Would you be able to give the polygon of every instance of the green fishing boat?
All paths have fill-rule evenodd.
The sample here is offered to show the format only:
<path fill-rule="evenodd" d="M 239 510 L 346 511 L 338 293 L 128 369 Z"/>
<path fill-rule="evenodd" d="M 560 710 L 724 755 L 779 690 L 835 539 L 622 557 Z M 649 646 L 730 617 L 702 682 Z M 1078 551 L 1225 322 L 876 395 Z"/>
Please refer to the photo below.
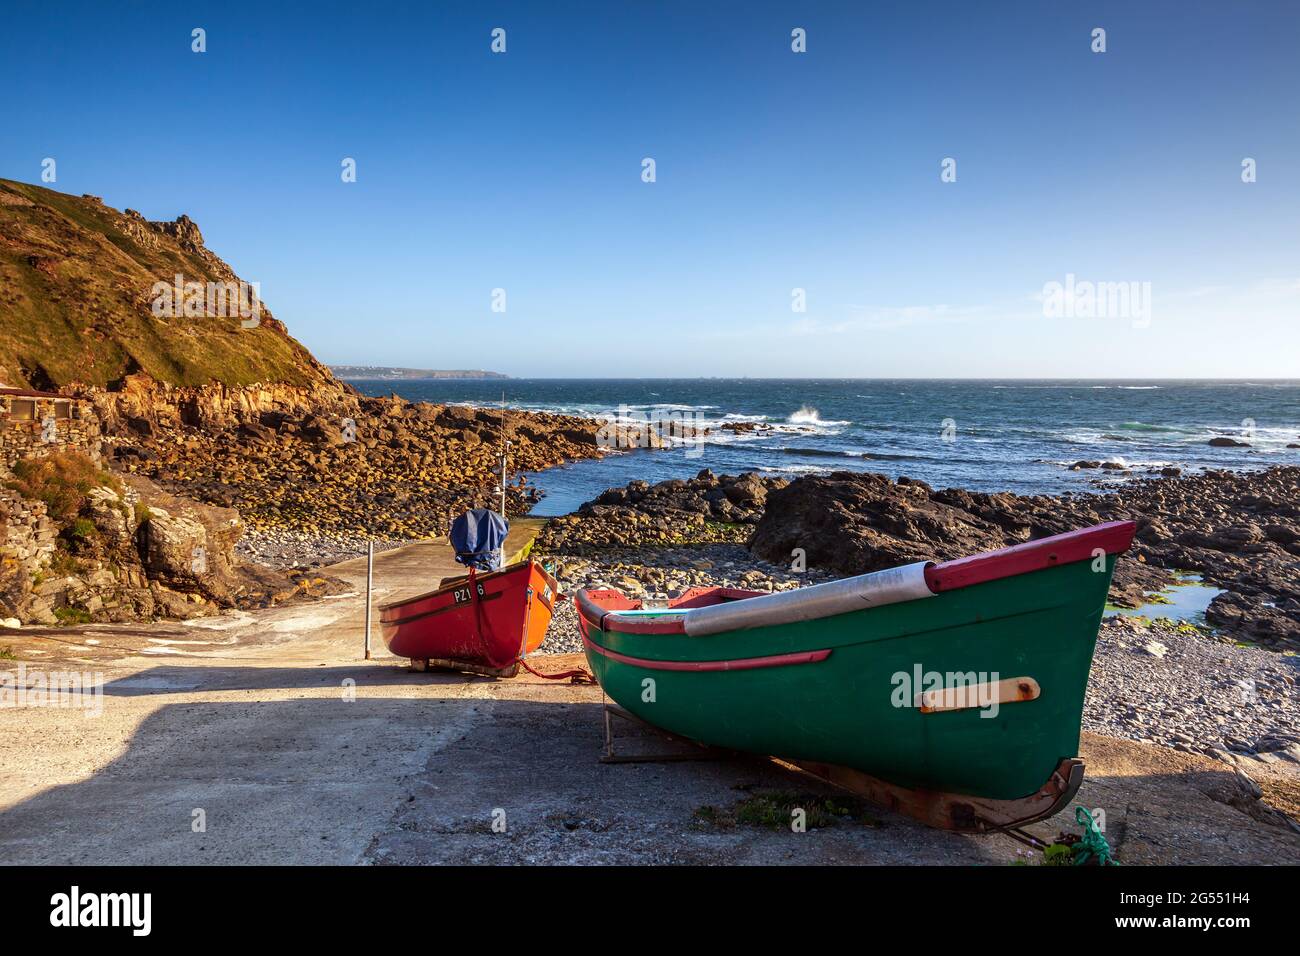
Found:
<path fill-rule="evenodd" d="M 1115 561 L 1131 544 L 1135 523 L 1114 522 L 945 563 L 924 562 L 775 594 L 720 588 L 690 590 L 663 608 L 649 608 L 613 589 L 579 591 L 576 601 L 587 660 L 608 697 L 632 715 L 675 736 L 710 746 L 774 757 L 936 826 L 969 831 L 1008 830 L 1055 813 L 1067 803 L 1082 782 L 1083 764 L 1077 755 L 1085 688 Z"/>

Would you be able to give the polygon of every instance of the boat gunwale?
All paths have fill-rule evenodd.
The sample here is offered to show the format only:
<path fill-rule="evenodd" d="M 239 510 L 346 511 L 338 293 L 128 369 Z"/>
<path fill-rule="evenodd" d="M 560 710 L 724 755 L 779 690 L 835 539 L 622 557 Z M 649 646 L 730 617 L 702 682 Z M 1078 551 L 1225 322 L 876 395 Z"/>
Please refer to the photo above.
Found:
<path fill-rule="evenodd" d="M 1001 579 L 1019 576 L 1092 559 L 1098 549 L 1107 555 L 1124 553 L 1130 547 L 1137 527 L 1136 521 L 1108 522 L 999 549 L 928 566 L 925 570 L 925 581 L 933 594 L 945 593 Z M 635 602 L 617 589 L 580 589 L 575 597 L 575 609 L 589 626 L 603 632 L 686 635 L 685 623 L 689 607 L 674 615 L 672 605 L 665 609 L 667 614 L 650 619 L 618 617 L 619 611 L 639 609 L 640 602 Z M 625 608 L 608 608 L 602 602 L 632 604 Z M 783 592 L 749 592 L 755 597 Z M 738 589 L 718 588 L 717 593 L 734 592 Z"/>
<path fill-rule="evenodd" d="M 382 617 L 384 613 L 394 609 L 439 596 L 461 586 L 469 580 L 468 574 L 455 578 L 449 583 L 428 592 L 379 605 L 377 609 Z M 559 596 L 560 590 L 558 581 L 546 571 L 540 563 L 530 557 L 493 571 L 476 575 L 476 581 L 480 583 L 517 571 L 531 564 L 542 574 L 546 583 L 551 585 L 555 594 Z"/>

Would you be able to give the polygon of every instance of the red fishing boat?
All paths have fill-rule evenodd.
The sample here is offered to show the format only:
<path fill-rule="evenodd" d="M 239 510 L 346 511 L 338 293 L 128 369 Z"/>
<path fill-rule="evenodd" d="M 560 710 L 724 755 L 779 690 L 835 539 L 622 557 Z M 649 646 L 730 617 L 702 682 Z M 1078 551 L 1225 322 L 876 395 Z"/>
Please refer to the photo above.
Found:
<path fill-rule="evenodd" d="M 380 607 L 381 633 L 390 653 L 411 659 L 414 669 L 442 668 L 500 677 L 514 677 L 520 666 L 533 671 L 522 658 L 541 647 L 559 593 L 557 581 L 538 563 L 527 559 L 501 568 L 509 526 L 504 517 L 488 509 L 474 509 L 453 521 L 448 537 L 457 561 L 467 567 L 467 575 L 443 579 L 436 590 Z"/>
<path fill-rule="evenodd" d="M 380 607 L 382 637 L 391 653 L 411 659 L 416 669 L 442 668 L 501 677 L 514 677 L 523 657 L 541 647 L 559 592 L 557 581 L 536 561 L 525 560 L 494 571 L 480 574 L 471 564 L 468 575 L 443 581 L 437 590 Z"/>

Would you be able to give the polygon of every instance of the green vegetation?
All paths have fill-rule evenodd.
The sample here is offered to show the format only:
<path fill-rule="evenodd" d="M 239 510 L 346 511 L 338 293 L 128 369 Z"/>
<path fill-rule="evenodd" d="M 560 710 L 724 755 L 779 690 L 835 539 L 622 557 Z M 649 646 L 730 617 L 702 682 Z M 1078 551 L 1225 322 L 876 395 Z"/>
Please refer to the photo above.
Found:
<path fill-rule="evenodd" d="M 172 385 L 201 385 L 216 381 L 232 385 L 271 382 L 306 385 L 328 380 L 328 374 L 275 321 L 263 321 L 257 328 L 243 328 L 237 317 L 156 318 L 151 313 L 152 287 L 158 281 L 174 282 L 175 274 L 199 283 L 229 280 L 209 258 L 99 202 L 9 180 L 0 181 L 0 235 L 0 364 L 8 384 L 50 389 L 74 381 L 107 386 L 132 373 L 143 372 Z"/>
<path fill-rule="evenodd" d="M 806 829 L 821 829 L 851 821 L 868 826 L 878 826 L 880 821 L 870 813 L 864 801 L 848 795 L 828 795 L 778 790 L 762 790 L 737 802 L 729 811 L 710 805 L 701 806 L 695 810 L 693 816 L 701 823 L 726 829 L 738 825 L 778 829 L 790 829 L 797 810 L 803 810 Z"/>
<path fill-rule="evenodd" d="M 56 549 L 50 561 L 48 568 L 51 573 L 58 577 L 77 575 L 82 569 L 81 562 L 73 555 L 64 549 Z"/>
<path fill-rule="evenodd" d="M 138 526 L 149 520 L 152 516 L 152 512 L 143 502 L 137 501 L 134 506 L 134 524 Z"/>
<path fill-rule="evenodd" d="M 1061 843 L 1054 843 L 1044 848 L 1042 865 L 1049 866 L 1073 866 L 1074 856 L 1072 845 Z"/>
<path fill-rule="evenodd" d="M 68 527 L 85 504 L 89 490 L 105 485 L 121 495 L 122 487 L 120 480 L 110 472 L 101 468 L 82 453 L 67 451 L 43 457 L 19 460 L 13 467 L 14 479 L 8 482 L 8 487 L 26 498 L 45 502 L 50 518 L 61 528 Z"/>
<path fill-rule="evenodd" d="M 68 531 L 69 537 L 79 540 L 84 540 L 93 537 L 97 532 L 93 521 L 86 518 L 76 518 L 69 527 Z"/>
<path fill-rule="evenodd" d="M 74 625 L 90 623 L 92 618 L 89 612 L 82 608 L 69 606 L 55 608 L 54 614 L 59 623 L 65 625 Z"/>
<path fill-rule="evenodd" d="M 60 544 L 66 546 L 69 551 L 74 554 L 85 554 L 93 551 L 100 540 L 101 536 L 93 521 L 88 518 L 74 518 L 62 531 L 60 538 Z"/>
<path fill-rule="evenodd" d="M 1191 621 L 1160 617 L 1155 620 L 1179 634 L 1190 636 L 1207 636 L 1213 634 L 1213 629 L 1207 625 L 1200 625 Z"/>
<path fill-rule="evenodd" d="M 1042 849 L 1041 854 L 1034 850 L 1020 851 L 1020 856 L 1011 864 L 1017 866 L 1028 866 L 1032 865 L 1045 866 L 1070 867 L 1074 865 L 1075 861 L 1074 839 L 1067 834 L 1062 834 L 1056 841 Z M 1072 842 L 1062 842 L 1063 838 Z"/>
<path fill-rule="evenodd" d="M 17 659 L 12 646 L 6 646 L 4 647 L 0 647 L 0 659 L 7 660 L 15 660 Z"/>

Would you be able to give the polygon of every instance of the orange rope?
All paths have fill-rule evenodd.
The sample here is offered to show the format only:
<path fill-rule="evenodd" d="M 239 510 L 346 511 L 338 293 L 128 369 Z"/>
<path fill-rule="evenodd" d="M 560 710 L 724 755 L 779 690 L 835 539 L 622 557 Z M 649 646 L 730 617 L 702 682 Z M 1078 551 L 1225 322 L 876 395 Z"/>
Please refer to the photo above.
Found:
<path fill-rule="evenodd" d="M 594 677 L 587 671 L 579 668 L 554 674 L 546 674 L 533 669 L 521 655 L 517 660 L 527 671 L 537 677 L 552 680 L 570 679 L 576 684 L 596 684 Z"/>

